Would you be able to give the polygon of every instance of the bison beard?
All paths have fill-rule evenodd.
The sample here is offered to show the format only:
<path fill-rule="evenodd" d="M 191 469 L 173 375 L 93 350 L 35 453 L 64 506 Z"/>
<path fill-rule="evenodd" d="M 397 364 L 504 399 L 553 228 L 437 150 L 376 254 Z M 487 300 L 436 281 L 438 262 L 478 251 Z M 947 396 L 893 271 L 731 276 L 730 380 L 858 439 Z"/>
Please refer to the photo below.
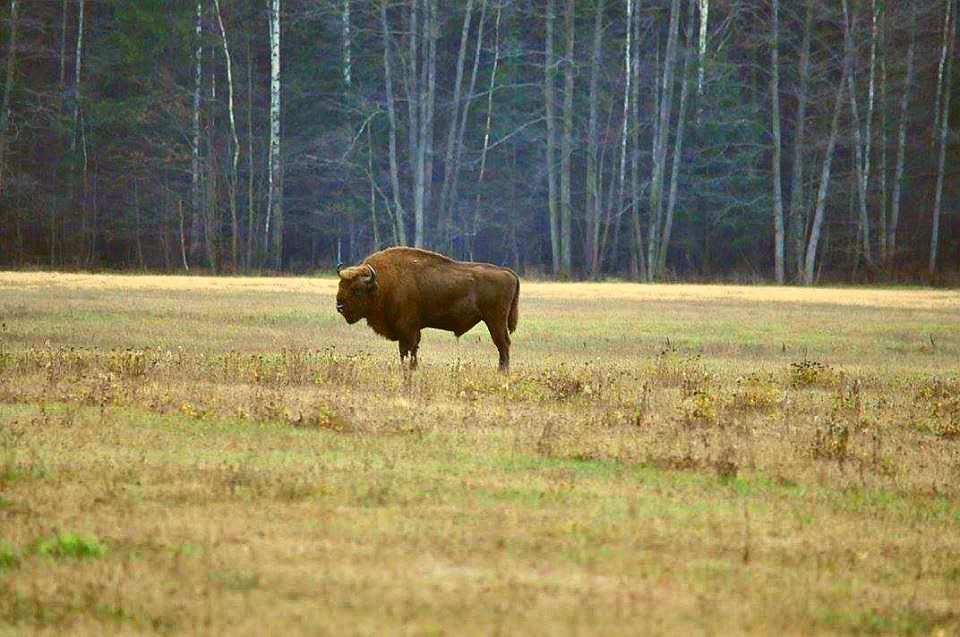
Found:
<path fill-rule="evenodd" d="M 512 270 L 488 264 L 456 261 L 436 253 L 415 248 L 395 247 L 372 254 L 358 266 L 338 268 L 339 280 L 336 309 L 350 325 L 364 318 L 374 331 L 389 340 L 398 341 L 401 363 L 410 355 L 410 368 L 416 368 L 421 329 L 430 328 L 452 331 L 458 338 L 481 321 L 485 323 L 499 352 L 499 369 L 505 372 L 509 369 L 510 334 L 516 329 L 518 318 L 519 278 Z"/>

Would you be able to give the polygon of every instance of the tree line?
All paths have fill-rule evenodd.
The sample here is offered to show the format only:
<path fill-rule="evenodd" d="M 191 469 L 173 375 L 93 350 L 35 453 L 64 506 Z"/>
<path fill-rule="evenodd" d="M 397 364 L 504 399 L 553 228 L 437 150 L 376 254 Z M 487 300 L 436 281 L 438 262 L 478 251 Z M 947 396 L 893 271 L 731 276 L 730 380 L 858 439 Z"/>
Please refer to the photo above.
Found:
<path fill-rule="evenodd" d="M 234 272 L 270 270 L 305 271 L 358 260 L 375 249 L 400 244 L 429 247 L 459 258 L 497 262 L 529 274 L 581 277 L 624 276 L 642 280 L 738 278 L 812 284 L 820 280 L 946 280 L 960 270 L 960 196 L 955 164 L 959 140 L 956 0 L 460 0 L 51 0 L 8 0 L 2 28 L 0 127 L 0 265 L 7 267 L 99 268 Z"/>

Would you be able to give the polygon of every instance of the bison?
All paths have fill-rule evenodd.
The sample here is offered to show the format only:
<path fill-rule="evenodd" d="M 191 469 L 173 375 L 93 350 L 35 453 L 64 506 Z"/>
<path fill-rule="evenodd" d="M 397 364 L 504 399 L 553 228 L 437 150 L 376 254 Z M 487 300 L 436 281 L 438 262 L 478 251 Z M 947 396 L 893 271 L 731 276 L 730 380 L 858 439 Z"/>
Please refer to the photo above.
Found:
<path fill-rule="evenodd" d="M 481 321 L 485 323 L 499 352 L 499 369 L 505 373 L 509 367 L 510 334 L 516 329 L 518 318 L 519 278 L 512 270 L 484 263 L 459 262 L 438 253 L 414 248 L 394 247 L 371 254 L 359 265 L 351 267 L 338 266 L 339 284 L 336 300 L 336 309 L 350 325 L 364 318 L 374 331 L 389 340 L 398 341 L 401 366 L 409 354 L 411 370 L 417 366 L 417 355 L 422 329 L 431 328 L 450 331 L 459 337 Z"/>

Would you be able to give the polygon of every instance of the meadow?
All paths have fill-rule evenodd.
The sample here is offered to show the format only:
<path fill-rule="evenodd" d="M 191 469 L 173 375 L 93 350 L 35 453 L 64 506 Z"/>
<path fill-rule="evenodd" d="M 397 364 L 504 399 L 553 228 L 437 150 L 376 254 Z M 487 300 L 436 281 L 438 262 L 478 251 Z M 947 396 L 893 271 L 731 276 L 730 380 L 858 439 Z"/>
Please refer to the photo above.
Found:
<path fill-rule="evenodd" d="M 415 634 L 960 634 L 960 292 L 920 289 L 815 289 L 610 283 L 523 283 L 510 376 L 496 374 L 496 351 L 482 325 L 458 340 L 446 332 L 425 331 L 419 371 L 403 373 L 395 345 L 377 337 L 362 323 L 348 327 L 334 312 L 334 278 L 219 278 L 0 272 L 0 635 L 36 632 L 51 634 Z"/>

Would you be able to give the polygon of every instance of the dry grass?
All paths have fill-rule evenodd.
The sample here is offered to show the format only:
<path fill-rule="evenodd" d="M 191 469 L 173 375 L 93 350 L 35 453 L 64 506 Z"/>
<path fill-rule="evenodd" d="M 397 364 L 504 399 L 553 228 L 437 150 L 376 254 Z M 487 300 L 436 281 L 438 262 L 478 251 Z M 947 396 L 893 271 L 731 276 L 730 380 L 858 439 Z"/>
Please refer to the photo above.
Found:
<path fill-rule="evenodd" d="M 495 374 L 495 349 L 479 328 L 459 340 L 433 331 L 425 335 L 421 370 L 405 380 L 393 344 L 378 340 L 364 326 L 345 327 L 332 310 L 335 282 L 325 279 L 229 279 L 0 273 L 0 634 L 162 632 L 335 634 L 648 633 L 957 633 L 960 629 L 960 340 L 958 294 L 920 290 L 812 290 L 702 286 L 524 283 L 512 375 Z"/>

